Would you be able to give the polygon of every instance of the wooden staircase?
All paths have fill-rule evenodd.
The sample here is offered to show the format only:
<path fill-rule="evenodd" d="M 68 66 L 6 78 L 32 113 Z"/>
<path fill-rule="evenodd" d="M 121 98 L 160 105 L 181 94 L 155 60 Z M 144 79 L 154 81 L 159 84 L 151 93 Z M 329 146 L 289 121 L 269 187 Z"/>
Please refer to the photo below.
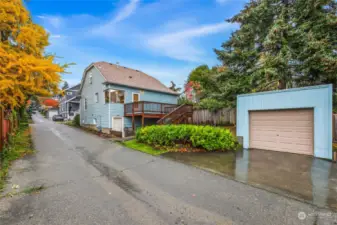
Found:
<path fill-rule="evenodd" d="M 193 113 L 193 105 L 185 104 L 178 107 L 174 110 L 164 116 L 164 117 L 157 121 L 157 124 L 185 124 L 192 123 Z"/>

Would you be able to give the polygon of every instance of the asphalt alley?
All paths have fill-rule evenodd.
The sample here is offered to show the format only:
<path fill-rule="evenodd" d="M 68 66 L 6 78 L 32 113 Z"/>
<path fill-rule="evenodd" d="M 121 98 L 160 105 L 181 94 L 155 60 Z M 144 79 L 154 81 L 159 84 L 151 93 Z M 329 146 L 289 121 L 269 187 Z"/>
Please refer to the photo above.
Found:
<path fill-rule="evenodd" d="M 311 205 L 275 194 L 206 172 L 202 170 L 160 157 L 156 157 L 131 150 L 112 142 L 84 132 L 78 129 L 46 120 L 38 114 L 33 117 L 35 123 L 32 125 L 33 139 L 37 153 L 16 162 L 11 170 L 8 188 L 13 184 L 18 184 L 21 189 L 28 187 L 34 187 L 43 185 L 45 189 L 39 193 L 4 198 L 0 199 L 0 225 L 31 225 L 44 224 L 48 225 L 123 224 L 127 225 L 156 224 L 210 224 L 214 225 L 235 224 L 281 224 L 333 224 L 337 220 L 337 216 L 326 209 L 320 209 Z"/>

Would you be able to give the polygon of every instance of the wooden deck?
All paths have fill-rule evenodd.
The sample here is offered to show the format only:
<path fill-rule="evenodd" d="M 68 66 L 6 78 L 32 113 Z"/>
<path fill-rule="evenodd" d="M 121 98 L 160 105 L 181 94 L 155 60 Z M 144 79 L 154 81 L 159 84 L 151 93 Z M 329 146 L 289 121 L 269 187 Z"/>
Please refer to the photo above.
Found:
<path fill-rule="evenodd" d="M 167 114 L 159 120 L 158 119 L 157 124 L 168 124 L 193 123 L 193 105 L 188 104 L 184 104 L 179 106 L 172 111 Z"/>
<path fill-rule="evenodd" d="M 133 130 L 135 126 L 134 123 L 134 118 L 137 116 L 142 117 L 142 126 L 144 126 L 144 118 L 157 118 L 159 119 L 163 117 L 167 114 L 171 112 L 176 108 L 177 108 L 177 105 L 173 104 L 160 103 L 156 102 L 142 101 L 138 101 L 140 102 L 136 102 L 124 104 L 124 116 L 127 117 L 132 117 L 132 120 Z"/>

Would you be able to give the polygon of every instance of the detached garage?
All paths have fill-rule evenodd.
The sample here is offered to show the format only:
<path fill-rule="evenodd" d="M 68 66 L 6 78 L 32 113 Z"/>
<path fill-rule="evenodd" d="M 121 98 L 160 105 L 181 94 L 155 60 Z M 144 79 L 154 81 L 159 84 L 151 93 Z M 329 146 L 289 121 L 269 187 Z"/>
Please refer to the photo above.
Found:
<path fill-rule="evenodd" d="M 237 136 L 243 136 L 244 148 L 259 149 L 310 155 L 321 158 L 332 159 L 332 85 L 322 85 L 303 88 L 298 88 L 276 91 L 239 95 L 237 99 Z"/>

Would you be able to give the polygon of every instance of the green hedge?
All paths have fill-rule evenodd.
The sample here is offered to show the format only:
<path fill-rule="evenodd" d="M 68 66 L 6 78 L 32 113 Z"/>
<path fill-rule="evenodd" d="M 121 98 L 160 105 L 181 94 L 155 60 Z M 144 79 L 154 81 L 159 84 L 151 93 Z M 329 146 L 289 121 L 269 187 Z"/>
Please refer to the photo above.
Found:
<path fill-rule="evenodd" d="M 217 127 L 208 126 L 186 125 L 152 125 L 154 126 L 149 126 L 139 129 L 136 133 L 136 137 L 137 141 L 148 144 L 152 145 L 167 146 L 173 146 L 176 144 L 189 144 L 193 147 L 206 149 L 207 151 L 222 150 L 235 150 L 237 146 L 237 142 L 236 139 L 228 129 Z"/>
<path fill-rule="evenodd" d="M 73 125 L 76 126 L 80 126 L 80 116 L 78 113 L 74 118 L 72 122 Z"/>

